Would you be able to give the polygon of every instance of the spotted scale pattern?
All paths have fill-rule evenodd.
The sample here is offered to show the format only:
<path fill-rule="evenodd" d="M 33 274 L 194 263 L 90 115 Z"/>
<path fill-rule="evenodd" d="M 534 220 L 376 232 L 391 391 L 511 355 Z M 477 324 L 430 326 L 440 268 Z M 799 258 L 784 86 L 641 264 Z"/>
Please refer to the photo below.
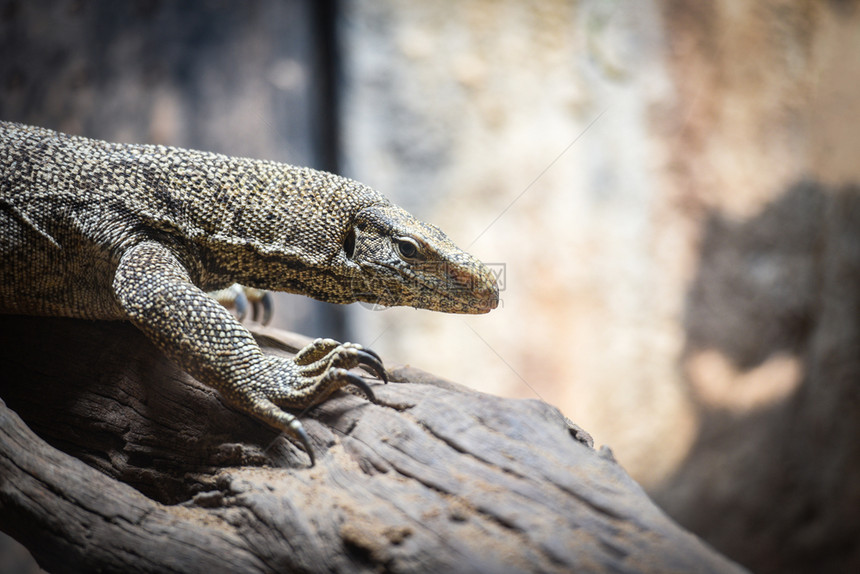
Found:
<path fill-rule="evenodd" d="M 338 304 L 361 300 L 390 305 L 403 304 L 450 312 L 487 312 L 498 304 L 498 287 L 486 266 L 456 247 L 439 229 L 417 220 L 369 187 L 348 179 L 302 167 L 162 146 L 106 143 L 15 123 L 0 123 L 0 312 L 132 321 L 170 358 L 199 380 L 216 388 L 231 404 L 281 430 L 302 444 L 314 462 L 309 439 L 298 420 L 284 409 L 299 409 L 318 404 L 345 385 L 354 385 L 373 401 L 371 386 L 349 370 L 359 366 L 385 380 L 383 365 L 376 354 L 357 345 L 320 339 L 291 360 L 264 355 L 248 331 L 206 292 L 240 283 L 254 288 L 295 292 Z"/>

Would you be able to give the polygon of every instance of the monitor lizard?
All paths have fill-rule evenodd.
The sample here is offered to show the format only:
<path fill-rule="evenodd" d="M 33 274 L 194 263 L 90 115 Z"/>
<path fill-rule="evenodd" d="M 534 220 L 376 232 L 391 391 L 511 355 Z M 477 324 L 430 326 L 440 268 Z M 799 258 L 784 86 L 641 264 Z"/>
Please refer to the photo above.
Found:
<path fill-rule="evenodd" d="M 368 400 L 376 400 L 369 384 L 349 369 L 361 367 L 387 380 L 379 355 L 357 344 L 318 338 L 290 359 L 264 354 L 249 331 L 207 293 L 237 283 L 254 288 L 298 293 L 332 303 L 371 302 L 387 306 L 404 305 L 451 313 L 486 313 L 498 305 L 498 286 L 488 267 L 456 246 L 438 227 L 420 221 L 370 187 L 344 177 L 304 167 L 164 146 L 110 143 L 9 122 L 0 122 L 0 313 L 131 321 L 172 361 L 200 381 L 215 388 L 231 405 L 281 430 L 300 443 L 315 464 L 309 438 L 298 418 L 287 411 L 318 405 L 347 384 L 359 388 Z"/>

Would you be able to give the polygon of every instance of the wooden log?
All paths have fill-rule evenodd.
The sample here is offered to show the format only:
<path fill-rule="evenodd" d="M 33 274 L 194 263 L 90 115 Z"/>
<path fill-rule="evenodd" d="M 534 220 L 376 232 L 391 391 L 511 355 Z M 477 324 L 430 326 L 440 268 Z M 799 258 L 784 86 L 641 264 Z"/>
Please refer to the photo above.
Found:
<path fill-rule="evenodd" d="M 43 568 L 56 572 L 493 572 L 738 572 L 743 571 L 669 520 L 612 458 L 608 450 L 594 451 L 555 408 L 534 400 L 504 399 L 476 392 L 413 369 L 392 367 L 390 385 L 374 384 L 378 405 L 346 392 L 302 415 L 319 461 L 310 469 L 305 452 L 275 431 L 224 405 L 218 394 L 171 365 L 135 328 L 126 323 L 8 316 L 0 318 L 0 354 L 3 376 L 0 406 L 0 528 L 26 545 Z M 284 352 L 278 346 L 299 347 L 306 339 L 277 330 L 259 332 L 268 352 Z"/>

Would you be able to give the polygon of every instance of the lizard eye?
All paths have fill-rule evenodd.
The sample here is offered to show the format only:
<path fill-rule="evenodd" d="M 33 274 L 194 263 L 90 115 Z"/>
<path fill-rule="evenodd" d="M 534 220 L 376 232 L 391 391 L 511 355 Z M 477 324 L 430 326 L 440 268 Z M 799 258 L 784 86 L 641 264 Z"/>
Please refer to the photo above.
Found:
<path fill-rule="evenodd" d="M 417 259 L 420 254 L 420 247 L 416 241 L 408 237 L 399 237 L 401 238 L 396 238 L 394 244 L 399 255 L 404 259 Z"/>

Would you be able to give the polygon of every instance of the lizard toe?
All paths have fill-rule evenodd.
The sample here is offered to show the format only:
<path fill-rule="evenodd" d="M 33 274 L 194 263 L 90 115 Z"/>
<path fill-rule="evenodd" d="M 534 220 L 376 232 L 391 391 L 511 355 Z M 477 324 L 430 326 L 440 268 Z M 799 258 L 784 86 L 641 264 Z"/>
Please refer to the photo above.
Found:
<path fill-rule="evenodd" d="M 210 291 L 209 296 L 216 300 L 227 309 L 235 309 L 236 317 L 240 322 L 244 321 L 248 311 L 249 305 L 249 301 L 244 289 L 241 285 L 234 283 L 230 287 L 211 292 Z"/>
<path fill-rule="evenodd" d="M 282 431 L 292 440 L 299 443 L 310 458 L 310 466 L 313 467 L 315 463 L 315 457 L 308 434 L 297 417 L 283 410 L 267 398 L 257 396 L 252 398 L 251 403 L 246 409 L 268 424 Z"/>
<path fill-rule="evenodd" d="M 333 367 L 318 375 L 312 376 L 306 376 L 300 375 L 297 380 L 293 380 L 287 383 L 272 387 L 268 395 L 274 402 L 286 408 L 306 408 L 323 403 L 335 392 L 348 385 L 356 387 L 370 402 L 376 402 L 375 396 L 370 386 L 364 379 L 345 368 L 339 367 Z"/>
<path fill-rule="evenodd" d="M 328 355 L 331 352 L 341 346 L 341 343 L 332 339 L 317 338 L 298 352 L 293 359 L 297 365 L 308 365 L 317 361 Z"/>
<path fill-rule="evenodd" d="M 228 309 L 235 309 L 236 317 L 241 322 L 245 321 L 249 307 L 252 312 L 252 321 L 258 321 L 265 326 L 272 318 L 274 306 L 272 297 L 270 292 L 259 289 L 246 287 L 234 282 L 230 287 L 208 293 L 211 297 Z"/>

